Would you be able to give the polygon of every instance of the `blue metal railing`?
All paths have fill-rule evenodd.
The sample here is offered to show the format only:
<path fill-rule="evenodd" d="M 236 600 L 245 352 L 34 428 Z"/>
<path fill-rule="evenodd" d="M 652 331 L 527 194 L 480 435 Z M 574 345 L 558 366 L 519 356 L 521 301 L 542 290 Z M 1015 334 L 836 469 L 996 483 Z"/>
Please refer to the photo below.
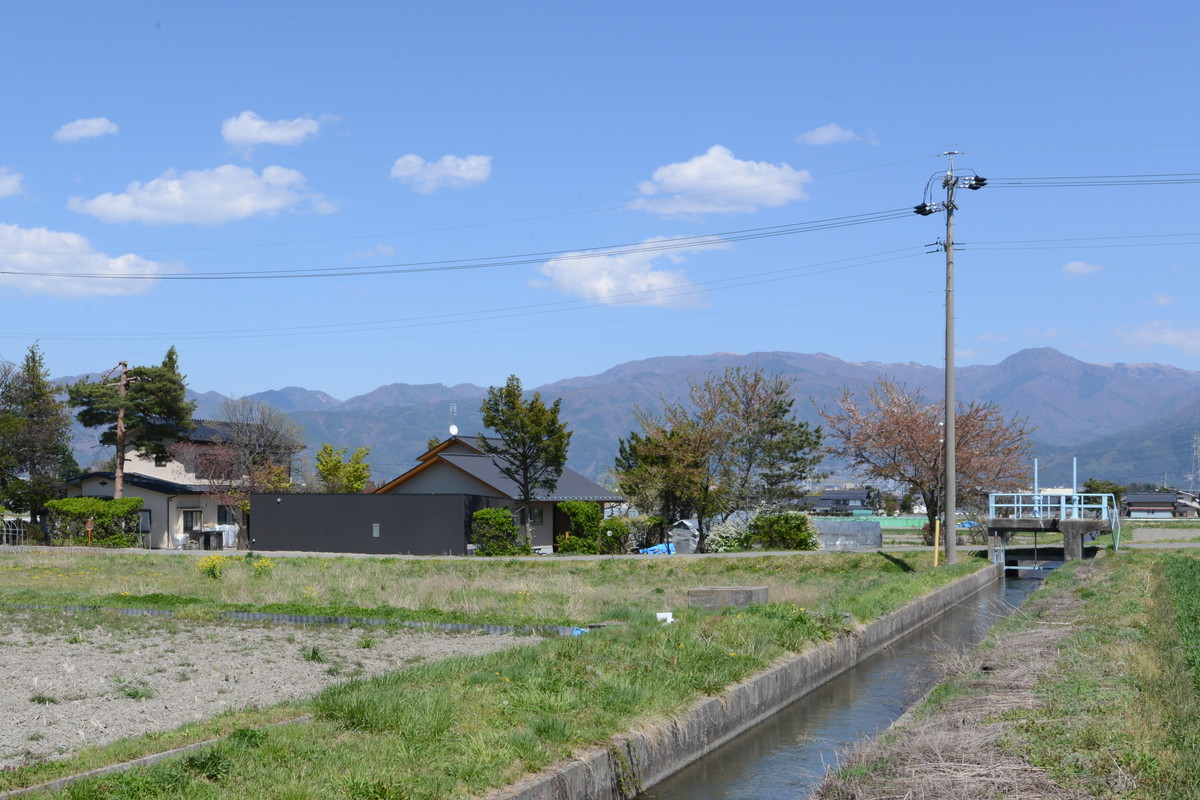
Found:
<path fill-rule="evenodd" d="M 1120 519 L 1119 508 L 1114 494 L 1066 494 L 994 493 L 989 495 L 989 517 L 994 518 L 1002 517 L 1052 519 L 1096 519 L 1110 522 L 1115 550 L 1119 550 L 1120 534 Z"/>

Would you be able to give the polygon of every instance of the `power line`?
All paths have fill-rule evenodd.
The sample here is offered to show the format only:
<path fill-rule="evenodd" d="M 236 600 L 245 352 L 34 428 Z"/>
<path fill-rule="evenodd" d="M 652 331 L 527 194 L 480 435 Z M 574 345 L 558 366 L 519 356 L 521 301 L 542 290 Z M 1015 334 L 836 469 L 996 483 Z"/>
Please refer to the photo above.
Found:
<path fill-rule="evenodd" d="M 525 265 L 553 260 L 575 260 L 716 246 L 731 242 L 747 241 L 854 226 L 910 217 L 910 209 L 891 209 L 882 211 L 781 225 L 671 238 L 657 241 L 517 254 L 502 256 L 391 263 L 368 266 L 299 268 L 287 268 L 271 270 L 240 270 L 179 274 L 130 274 L 47 272 L 0 270 L 0 275 L 78 279 L 192 281 L 316 278 L 385 275 L 488 269 Z"/>
<path fill-rule="evenodd" d="M 466 320 L 477 322 L 577 311 L 581 308 L 596 308 L 595 298 L 445 313 L 415 317 L 359 322 L 214 331 L 210 328 L 202 332 L 158 332 L 160 336 L 181 340 L 204 340 L 292 338 L 303 335 L 330 335 L 363 333 L 451 324 Z M 710 291 L 722 291 L 773 282 L 812 276 L 916 257 L 923 252 L 923 248 L 914 246 L 869 254 L 692 283 L 668 291 L 658 290 L 622 293 L 604 298 L 604 306 L 627 306 L 641 304 L 649 298 L 660 300 L 677 300 Z M 40 339 L 56 341 L 98 340 L 109 339 L 121 341 L 135 334 L 129 332 L 106 334 L 89 332 L 76 335 L 54 333 L 34 334 Z M 0 335 L 27 338 L 32 334 L 26 331 Z"/>
<path fill-rule="evenodd" d="M 1200 183 L 1200 173 L 1167 173 L 1159 174 L 1104 175 L 1086 176 L 1051 176 L 1004 178 L 988 178 L 988 185 L 1003 188 L 1041 188 L 1064 187 L 1109 186 L 1166 185 Z"/>

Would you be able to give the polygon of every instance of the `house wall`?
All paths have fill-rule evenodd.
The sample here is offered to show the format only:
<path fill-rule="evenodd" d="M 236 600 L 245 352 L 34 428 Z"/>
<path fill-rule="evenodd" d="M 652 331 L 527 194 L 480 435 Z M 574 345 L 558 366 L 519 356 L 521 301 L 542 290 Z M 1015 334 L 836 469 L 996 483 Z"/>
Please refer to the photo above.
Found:
<path fill-rule="evenodd" d="M 398 494 L 470 494 L 500 498 L 502 495 L 474 478 L 445 463 L 437 463 L 415 475 L 391 490 L 384 496 Z"/>
<path fill-rule="evenodd" d="M 187 470 L 177 461 L 169 458 L 164 466 L 157 466 L 154 458 L 144 456 L 132 448 L 127 451 L 125 471 L 128 473 L 132 472 L 163 480 L 179 483 L 190 484 L 197 484 L 198 480 L 194 473 Z"/>
<path fill-rule="evenodd" d="M 508 507 L 507 502 L 499 499 L 467 494 L 428 494 L 391 493 L 387 494 L 251 494 L 250 547 L 257 551 L 302 551 L 376 554 L 465 555 L 471 518 L 475 511 L 488 507 Z"/>
<path fill-rule="evenodd" d="M 218 504 L 203 494 L 167 495 L 126 483 L 122 490 L 125 497 L 142 497 L 143 509 L 151 512 L 149 546 L 155 549 L 168 549 L 171 545 L 171 535 L 183 532 L 183 510 L 201 510 L 201 525 L 216 524 Z M 67 497 L 89 497 L 112 498 L 114 490 L 113 480 L 100 477 L 94 477 L 67 488 Z"/>
<path fill-rule="evenodd" d="M 1172 509 L 1158 508 L 1130 508 L 1128 514 L 1129 518 L 1172 518 L 1174 514 Z"/>
<path fill-rule="evenodd" d="M 554 539 L 556 514 L 560 516 L 565 526 L 566 517 L 557 510 L 555 502 L 533 502 L 534 509 L 540 509 L 542 513 L 542 524 L 533 524 L 531 534 L 531 545 L 536 548 L 541 547 L 551 547 L 554 543 Z M 514 503 L 512 507 L 517 508 L 520 503 Z"/>

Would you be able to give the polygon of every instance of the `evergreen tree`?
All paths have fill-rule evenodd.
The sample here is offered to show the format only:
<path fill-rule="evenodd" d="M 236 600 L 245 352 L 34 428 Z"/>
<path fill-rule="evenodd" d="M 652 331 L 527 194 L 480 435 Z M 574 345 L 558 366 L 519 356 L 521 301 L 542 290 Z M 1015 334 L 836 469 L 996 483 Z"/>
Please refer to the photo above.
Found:
<path fill-rule="evenodd" d="M 20 368 L 13 370 L 0 392 L 0 487 L 3 504 L 11 510 L 27 511 L 38 521 L 45 516 L 45 503 L 55 496 L 55 487 L 79 470 L 70 449 L 70 416 L 66 405 L 57 397 L 39 348 L 35 343 L 30 347 Z"/>
<path fill-rule="evenodd" d="M 122 497 L 126 452 L 130 447 L 147 457 L 167 457 L 170 444 L 185 438 L 194 427 L 192 420 L 195 403 L 186 399 L 185 377 L 179 372 L 177 352 L 173 346 L 167 353 L 161 365 L 127 368 L 123 361 L 99 382 L 79 382 L 69 388 L 70 403 L 79 409 L 77 417 L 84 427 L 105 427 L 99 441 L 116 449 L 114 498 Z M 116 379 L 108 380 L 115 372 Z"/>
<path fill-rule="evenodd" d="M 481 408 L 483 424 L 495 434 L 498 443 L 481 435 L 478 441 L 480 451 L 492 457 L 493 462 L 503 475 L 513 481 L 517 486 L 525 520 L 526 544 L 530 540 L 532 527 L 531 504 L 537 491 L 553 492 L 564 467 L 571 434 L 559 419 L 561 397 L 548 407 L 542 401 L 539 393 L 535 392 L 527 402 L 522 399 L 522 386 L 518 377 L 511 374 L 504 387 L 490 387 Z"/>

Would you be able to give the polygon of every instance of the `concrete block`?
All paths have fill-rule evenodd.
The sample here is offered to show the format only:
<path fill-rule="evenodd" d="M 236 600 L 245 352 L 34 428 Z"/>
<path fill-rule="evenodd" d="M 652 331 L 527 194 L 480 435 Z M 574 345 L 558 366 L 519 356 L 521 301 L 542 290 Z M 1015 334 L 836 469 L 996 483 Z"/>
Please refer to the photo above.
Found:
<path fill-rule="evenodd" d="M 710 610 L 717 610 L 727 607 L 744 608 L 753 603 L 764 604 L 768 603 L 768 587 L 764 586 L 754 587 L 702 587 L 688 590 L 687 594 L 689 607 Z"/>

